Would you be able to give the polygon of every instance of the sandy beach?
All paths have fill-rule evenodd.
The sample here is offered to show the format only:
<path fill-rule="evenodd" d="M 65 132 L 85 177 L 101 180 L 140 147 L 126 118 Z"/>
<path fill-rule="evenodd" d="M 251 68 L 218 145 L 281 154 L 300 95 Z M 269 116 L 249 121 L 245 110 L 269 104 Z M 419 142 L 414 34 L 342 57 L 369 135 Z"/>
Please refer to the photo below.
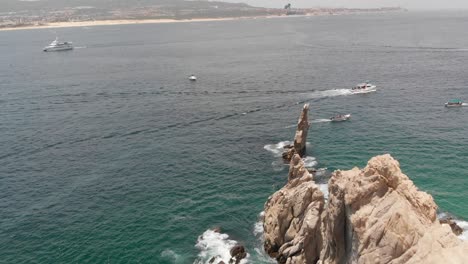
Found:
<path fill-rule="evenodd" d="M 140 24 L 147 24 L 170 23 L 178 23 L 197 22 L 220 21 L 224 21 L 246 19 L 268 18 L 279 17 L 287 17 L 285 16 L 259 16 L 255 17 L 241 17 L 219 18 L 210 18 L 188 19 L 179 20 L 171 19 L 155 19 L 133 20 L 104 20 L 88 21 L 66 22 L 61 22 L 49 23 L 45 25 L 41 25 L 18 27 L 12 27 L 0 28 L 0 31 L 22 30 L 31 29 L 45 29 L 54 28 L 77 27 L 106 26 L 111 25 L 117 25 Z"/>

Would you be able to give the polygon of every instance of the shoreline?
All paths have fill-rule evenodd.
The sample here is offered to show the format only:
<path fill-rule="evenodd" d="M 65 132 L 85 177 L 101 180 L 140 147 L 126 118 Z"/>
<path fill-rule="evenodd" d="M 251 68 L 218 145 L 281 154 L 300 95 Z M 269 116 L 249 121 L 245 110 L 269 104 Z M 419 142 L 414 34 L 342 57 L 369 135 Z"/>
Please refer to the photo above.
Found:
<path fill-rule="evenodd" d="M 177 23 L 200 22 L 230 21 L 239 20 L 247 20 L 281 18 L 306 17 L 321 16 L 327 16 L 346 15 L 366 13 L 369 12 L 357 11 L 352 12 L 342 11 L 337 11 L 333 12 L 327 11 L 314 11 L 303 14 L 288 15 L 282 14 L 269 14 L 254 16 L 227 17 L 217 18 L 204 18 L 182 19 L 126 19 L 104 20 L 85 21 L 63 22 L 53 22 L 41 25 L 29 25 L 13 27 L 6 27 L 0 28 L 0 32 L 3 31 L 28 30 L 35 29 L 69 28 L 74 27 L 83 27 L 104 26 L 121 25 L 144 24 L 154 24 Z M 383 13 L 392 12 L 394 11 L 378 10 L 370 13 Z"/>
<path fill-rule="evenodd" d="M 83 21 L 69 22 L 56 22 L 50 23 L 43 25 L 31 25 L 15 27 L 10 27 L 0 28 L 0 31 L 9 31 L 22 30 L 39 29 L 62 28 L 81 27 L 104 26 L 121 25 L 144 24 L 154 24 L 177 23 L 200 22 L 227 21 L 247 19 L 263 19 L 272 18 L 291 17 L 293 16 L 271 15 L 267 15 L 265 16 L 258 16 L 238 17 L 216 18 L 206 18 L 184 19 L 176 20 L 178 19 L 138 19 L 132 20 L 128 19 L 108 20 Z M 301 15 L 304 16 L 314 16 L 312 15 Z"/>

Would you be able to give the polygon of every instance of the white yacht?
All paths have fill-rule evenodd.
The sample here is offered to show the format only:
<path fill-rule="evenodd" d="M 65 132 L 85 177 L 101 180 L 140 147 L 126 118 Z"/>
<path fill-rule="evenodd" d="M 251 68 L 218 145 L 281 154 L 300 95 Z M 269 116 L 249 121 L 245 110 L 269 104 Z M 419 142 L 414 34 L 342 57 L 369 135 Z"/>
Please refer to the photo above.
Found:
<path fill-rule="evenodd" d="M 364 82 L 366 83 L 362 83 L 357 85 L 351 89 L 351 92 L 355 94 L 364 93 L 375 92 L 377 87 L 377 86 L 370 83 L 369 82 L 369 81 Z"/>
<path fill-rule="evenodd" d="M 56 51 L 60 51 L 71 50 L 73 49 L 73 45 L 72 42 L 60 42 L 59 43 L 58 38 L 57 38 L 42 50 L 45 52 Z"/>
<path fill-rule="evenodd" d="M 196 76 L 192 74 L 189 78 L 190 81 L 196 81 L 197 79 L 197 77 Z"/>

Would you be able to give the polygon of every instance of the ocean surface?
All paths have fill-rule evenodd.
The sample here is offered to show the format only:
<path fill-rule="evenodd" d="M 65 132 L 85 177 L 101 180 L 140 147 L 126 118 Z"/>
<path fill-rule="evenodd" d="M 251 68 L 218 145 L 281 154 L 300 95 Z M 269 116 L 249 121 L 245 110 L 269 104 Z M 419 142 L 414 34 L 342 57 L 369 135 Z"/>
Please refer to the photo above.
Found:
<path fill-rule="evenodd" d="M 404 12 L 400 13 L 286 18 L 189 23 L 105 26 L 0 32 L 0 263 L 206 263 L 213 255 L 225 259 L 231 244 L 243 243 L 249 252 L 248 263 L 269 263 L 261 244 L 262 229 L 259 220 L 266 198 L 286 183 L 287 169 L 278 156 L 282 145 L 293 138 L 296 124 L 303 103 L 310 103 L 311 128 L 309 132 L 308 165 L 333 170 L 364 166 L 372 156 L 389 153 L 399 160 L 403 171 L 423 190 L 433 195 L 443 214 L 454 215 L 466 229 L 468 216 L 468 107 L 447 110 L 443 103 L 452 98 L 468 99 L 468 12 L 427 13 Z M 57 36 L 66 41 L 73 41 L 77 48 L 70 52 L 43 53 L 41 49 Z M 349 88 L 368 79 L 378 86 L 378 92 L 351 96 Z M 336 113 L 352 113 L 352 118 L 349 122 L 331 123 L 325 120 Z M 327 176 L 316 179 L 326 191 Z M 198 76 L 198 82 L 188 82 L 188 76 L 193 73 Z M 221 234 L 208 231 L 214 227 L 221 227 Z"/>

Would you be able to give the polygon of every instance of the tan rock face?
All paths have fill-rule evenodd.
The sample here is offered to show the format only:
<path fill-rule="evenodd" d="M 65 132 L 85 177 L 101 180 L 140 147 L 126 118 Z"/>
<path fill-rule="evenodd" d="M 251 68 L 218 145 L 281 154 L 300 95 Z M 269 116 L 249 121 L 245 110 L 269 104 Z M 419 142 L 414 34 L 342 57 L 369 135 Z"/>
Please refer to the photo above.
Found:
<path fill-rule="evenodd" d="M 301 113 L 298 123 L 295 136 L 293 145 L 287 146 L 285 147 L 285 151 L 283 154 L 283 159 L 290 161 L 295 154 L 297 154 L 302 157 L 306 154 L 306 144 L 308 132 L 310 125 L 308 118 L 309 105 L 305 104 Z"/>
<path fill-rule="evenodd" d="M 264 248 L 269 255 L 276 258 L 279 263 L 315 263 L 318 259 L 321 247 L 320 230 L 320 216 L 322 212 L 324 203 L 324 197 L 318 186 L 313 182 L 311 174 L 305 169 L 304 164 L 299 155 L 296 153 L 291 161 L 288 182 L 285 186 L 270 197 L 265 205 L 264 226 L 264 233 L 265 241 Z"/>
<path fill-rule="evenodd" d="M 362 170 L 356 168 L 348 171 L 338 171 L 333 174 L 329 184 L 329 204 L 324 214 L 323 233 L 325 244 L 321 253 L 321 263 L 437 263 L 433 260 L 447 256 L 447 262 L 438 263 L 465 263 L 463 262 L 450 262 L 450 258 L 457 261 L 462 257 L 468 262 L 468 251 L 461 255 L 456 254 L 468 249 L 467 243 L 463 243 L 452 232 L 450 227 L 441 225 L 436 217 L 437 206 L 430 195 L 417 189 L 411 180 L 401 172 L 398 162 L 389 155 L 373 157 L 368 163 L 367 167 Z"/>
<path fill-rule="evenodd" d="M 417 189 L 411 180 L 401 172 L 398 162 L 389 155 L 383 155 L 372 158 L 364 169 L 355 168 L 351 170 L 334 172 L 329 182 L 329 198 L 325 209 L 323 195 L 312 180 L 312 176 L 305 170 L 299 156 L 295 155 L 292 161 L 287 185 L 274 194 L 265 205 L 265 248 L 270 255 L 277 257 L 279 263 L 331 263 L 335 264 L 354 263 L 468 263 L 468 242 L 463 242 L 454 235 L 449 224 L 441 225 L 436 216 L 437 206 L 430 195 Z"/>

